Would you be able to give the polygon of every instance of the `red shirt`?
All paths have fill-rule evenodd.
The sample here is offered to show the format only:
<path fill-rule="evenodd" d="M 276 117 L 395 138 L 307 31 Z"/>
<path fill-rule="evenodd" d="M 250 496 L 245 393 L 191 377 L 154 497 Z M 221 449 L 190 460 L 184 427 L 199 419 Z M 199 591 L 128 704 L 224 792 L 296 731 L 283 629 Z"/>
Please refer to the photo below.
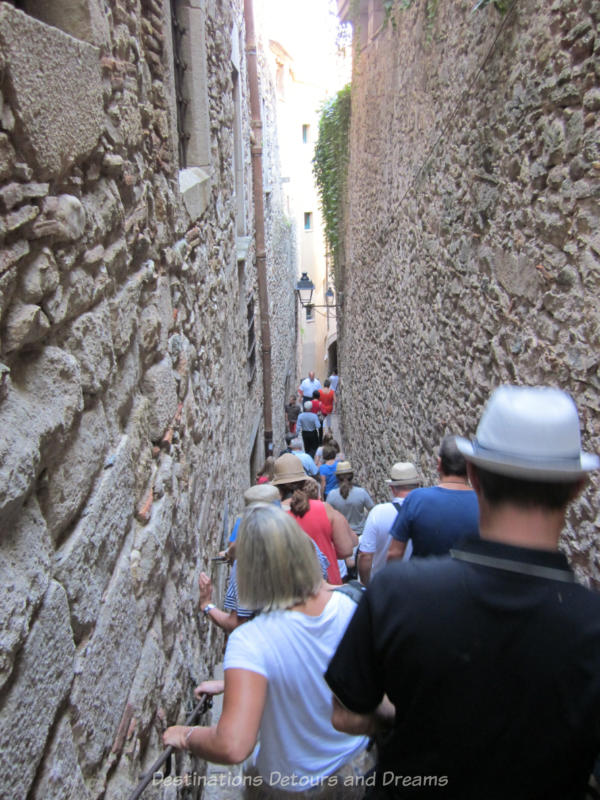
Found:
<path fill-rule="evenodd" d="M 327 415 L 332 414 L 335 395 L 335 391 L 331 390 L 328 391 L 323 389 L 320 392 L 320 397 L 321 409 L 323 414 Z"/>
<path fill-rule="evenodd" d="M 333 529 L 323 502 L 309 499 L 309 509 L 304 516 L 298 517 L 289 511 L 299 525 L 315 543 L 329 561 L 328 576 L 328 581 L 332 584 L 338 585 L 342 583 L 337 562 L 337 557 L 333 540 Z"/>

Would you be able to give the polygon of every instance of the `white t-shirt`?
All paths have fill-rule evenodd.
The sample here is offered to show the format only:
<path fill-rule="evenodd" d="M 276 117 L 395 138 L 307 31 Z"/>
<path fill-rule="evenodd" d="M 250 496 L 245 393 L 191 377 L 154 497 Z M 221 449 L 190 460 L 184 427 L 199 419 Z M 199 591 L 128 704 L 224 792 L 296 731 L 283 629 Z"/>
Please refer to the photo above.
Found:
<path fill-rule="evenodd" d="M 405 498 L 396 498 L 394 502 L 388 502 L 375 505 L 370 511 L 364 526 L 359 548 L 360 552 L 373 553 L 373 558 L 371 572 L 371 578 L 386 565 L 387 554 L 391 540 L 390 530 L 397 517 L 397 506 L 401 505 Z M 412 542 L 409 540 L 402 560 L 408 560 L 412 553 Z"/>
<path fill-rule="evenodd" d="M 260 743 L 255 765 L 265 782 L 289 791 L 301 791 L 318 784 L 319 778 L 332 774 L 367 746 L 368 738 L 335 731 L 331 723 L 332 693 L 322 677 L 356 607 L 352 600 L 340 592 L 333 591 L 322 613 L 317 618 L 295 611 L 275 611 L 264 613 L 234 630 L 228 640 L 224 661 L 224 669 L 241 668 L 266 676 L 268 683 L 266 701 L 260 728 Z M 290 782 L 284 785 L 282 776 L 289 777 Z"/>
<path fill-rule="evenodd" d="M 300 385 L 300 389 L 304 397 L 312 398 L 314 391 L 318 390 L 322 388 L 320 381 L 316 378 L 312 381 L 307 377 L 302 381 Z"/>

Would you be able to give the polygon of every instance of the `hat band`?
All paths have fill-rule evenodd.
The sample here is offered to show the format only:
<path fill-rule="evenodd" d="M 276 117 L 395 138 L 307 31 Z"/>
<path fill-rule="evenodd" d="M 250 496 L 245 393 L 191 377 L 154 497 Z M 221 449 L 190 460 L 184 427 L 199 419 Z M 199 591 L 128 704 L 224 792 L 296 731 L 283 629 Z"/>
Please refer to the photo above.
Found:
<path fill-rule="evenodd" d="M 543 454 L 536 455 L 530 454 L 524 455 L 512 452 L 489 448 L 481 444 L 476 438 L 473 443 L 474 445 L 474 455 L 478 455 L 486 457 L 490 460 L 499 459 L 506 462 L 516 462 L 541 466 L 563 467 L 572 469 L 581 467 L 581 452 L 573 456 L 554 456 Z"/>

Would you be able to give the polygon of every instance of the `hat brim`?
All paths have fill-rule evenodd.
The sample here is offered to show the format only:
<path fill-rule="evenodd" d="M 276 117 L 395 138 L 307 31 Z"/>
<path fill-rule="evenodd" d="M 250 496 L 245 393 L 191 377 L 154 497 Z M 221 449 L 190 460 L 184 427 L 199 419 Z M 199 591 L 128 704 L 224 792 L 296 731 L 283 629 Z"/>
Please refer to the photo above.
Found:
<path fill-rule="evenodd" d="M 307 475 L 303 471 L 302 475 L 295 473 L 275 479 L 271 480 L 270 484 L 275 486 L 283 484 L 302 482 L 307 479 Z"/>
<path fill-rule="evenodd" d="M 589 472 L 600 468 L 600 458 L 594 454 L 582 452 L 578 458 L 568 459 L 558 459 L 553 463 L 531 459 L 526 459 L 481 448 L 476 441 L 471 441 L 461 437 L 456 437 L 456 445 L 467 461 L 495 473 L 526 480 L 535 480 L 553 482 L 565 482 L 574 480 L 585 475 Z"/>

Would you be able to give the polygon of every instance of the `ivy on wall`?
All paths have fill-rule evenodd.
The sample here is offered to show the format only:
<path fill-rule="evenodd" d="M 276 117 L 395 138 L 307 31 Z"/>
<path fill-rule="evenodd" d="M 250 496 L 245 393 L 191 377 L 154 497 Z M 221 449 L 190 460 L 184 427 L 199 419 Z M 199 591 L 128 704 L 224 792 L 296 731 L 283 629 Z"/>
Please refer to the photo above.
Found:
<path fill-rule="evenodd" d="M 333 267 L 336 278 L 339 274 L 341 255 L 340 251 L 343 241 L 343 207 L 349 155 L 349 134 L 351 110 L 351 88 L 349 83 L 331 99 L 324 104 L 321 110 L 319 122 L 319 129 L 313 161 L 313 172 L 319 195 L 324 219 L 326 243 L 333 259 Z"/>

